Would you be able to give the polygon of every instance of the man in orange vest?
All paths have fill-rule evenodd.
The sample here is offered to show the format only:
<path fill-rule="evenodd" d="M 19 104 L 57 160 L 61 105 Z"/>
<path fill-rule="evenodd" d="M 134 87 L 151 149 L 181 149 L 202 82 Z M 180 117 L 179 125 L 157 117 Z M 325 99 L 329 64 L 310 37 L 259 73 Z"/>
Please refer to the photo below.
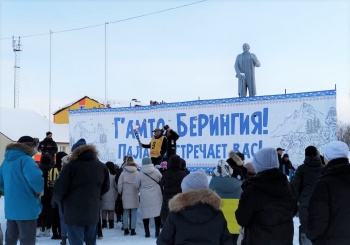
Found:
<path fill-rule="evenodd" d="M 158 165 L 162 162 L 163 158 L 163 156 L 167 151 L 167 137 L 162 134 L 162 130 L 159 128 L 155 128 L 157 129 L 153 130 L 154 134 L 149 144 L 145 144 L 139 143 L 139 146 L 143 148 L 150 148 L 150 154 L 151 160 L 154 165 Z"/>

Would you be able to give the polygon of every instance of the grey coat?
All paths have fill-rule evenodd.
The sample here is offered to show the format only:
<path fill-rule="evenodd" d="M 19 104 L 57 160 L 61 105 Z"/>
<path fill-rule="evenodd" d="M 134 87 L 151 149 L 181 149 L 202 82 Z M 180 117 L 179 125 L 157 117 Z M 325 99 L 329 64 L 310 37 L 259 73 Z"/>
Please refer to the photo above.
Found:
<path fill-rule="evenodd" d="M 162 203 L 162 195 L 160 185 L 156 183 L 156 180 L 159 184 L 162 176 L 158 169 L 155 168 L 153 164 L 148 164 L 141 167 L 141 171 L 136 177 L 134 183 L 135 187 L 140 190 L 140 203 L 142 219 L 156 217 L 160 216 L 160 214 Z M 150 177 L 146 176 L 147 173 Z M 154 180 L 150 179 L 151 176 Z"/>
<path fill-rule="evenodd" d="M 117 198 L 118 192 L 117 185 L 116 187 L 115 180 L 115 175 L 109 174 L 109 177 L 110 187 L 109 191 L 102 196 L 101 205 L 101 210 L 114 210 L 115 206 L 115 202 Z"/>
<path fill-rule="evenodd" d="M 139 173 L 137 170 L 136 164 L 132 163 L 126 163 L 123 168 L 123 171 L 120 176 L 118 182 L 118 190 L 119 194 L 122 194 L 122 198 L 123 208 L 126 209 L 134 209 L 139 207 L 139 192 L 137 188 L 135 188 L 134 183 L 136 177 Z"/>
<path fill-rule="evenodd" d="M 246 95 L 246 90 L 248 87 L 249 91 L 249 96 L 255 96 L 256 94 L 255 73 L 255 67 L 260 67 L 260 63 L 257 58 L 255 54 L 248 52 L 247 53 L 243 53 L 238 55 L 236 59 L 235 66 L 236 75 L 239 79 L 238 90 L 240 98 L 241 97 L 245 97 Z M 240 75 L 240 73 L 244 73 L 246 78 L 243 80 Z M 248 59 L 247 63 L 245 60 Z"/>

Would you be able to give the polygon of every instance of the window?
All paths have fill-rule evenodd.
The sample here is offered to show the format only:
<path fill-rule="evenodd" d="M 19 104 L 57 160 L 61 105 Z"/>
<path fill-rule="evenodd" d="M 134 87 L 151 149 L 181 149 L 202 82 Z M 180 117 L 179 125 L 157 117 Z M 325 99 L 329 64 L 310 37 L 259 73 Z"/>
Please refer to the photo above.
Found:
<path fill-rule="evenodd" d="M 60 146 L 59 149 L 59 151 L 66 152 L 66 146 Z"/>

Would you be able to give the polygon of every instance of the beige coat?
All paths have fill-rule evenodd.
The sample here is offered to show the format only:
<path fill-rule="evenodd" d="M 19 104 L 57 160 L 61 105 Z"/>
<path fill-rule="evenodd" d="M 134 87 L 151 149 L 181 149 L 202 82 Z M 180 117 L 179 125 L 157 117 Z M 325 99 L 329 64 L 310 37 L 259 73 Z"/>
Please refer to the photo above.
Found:
<path fill-rule="evenodd" d="M 118 182 L 118 190 L 119 194 L 122 194 L 122 197 L 123 209 L 134 209 L 139 207 L 139 191 L 134 185 L 134 181 L 136 177 L 139 173 L 137 170 L 137 165 L 134 163 L 126 163 L 123 167 L 123 171 L 120 176 Z"/>
<path fill-rule="evenodd" d="M 155 168 L 153 164 L 148 164 L 141 167 L 141 172 L 137 176 L 134 182 L 135 187 L 139 189 L 140 193 L 140 203 L 142 219 L 155 217 L 160 216 L 160 214 L 162 203 L 162 195 L 160 187 L 155 181 L 160 182 L 162 176 L 158 169 Z M 150 177 L 146 176 L 147 173 Z M 150 179 L 151 176 L 154 180 Z"/>

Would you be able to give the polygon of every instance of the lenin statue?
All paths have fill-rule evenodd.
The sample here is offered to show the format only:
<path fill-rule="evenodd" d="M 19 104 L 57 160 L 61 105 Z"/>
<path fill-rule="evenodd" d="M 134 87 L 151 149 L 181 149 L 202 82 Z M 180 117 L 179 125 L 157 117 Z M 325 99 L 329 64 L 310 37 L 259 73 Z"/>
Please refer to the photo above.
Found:
<path fill-rule="evenodd" d="M 249 91 L 249 96 L 254 96 L 256 95 L 255 72 L 255 67 L 260 67 L 260 63 L 257 58 L 255 54 L 249 52 L 250 47 L 249 44 L 245 43 L 244 45 L 243 43 L 243 53 L 238 55 L 236 59 L 235 66 L 236 76 L 238 79 L 238 93 L 239 97 L 246 97 L 247 95 L 247 88 Z"/>

